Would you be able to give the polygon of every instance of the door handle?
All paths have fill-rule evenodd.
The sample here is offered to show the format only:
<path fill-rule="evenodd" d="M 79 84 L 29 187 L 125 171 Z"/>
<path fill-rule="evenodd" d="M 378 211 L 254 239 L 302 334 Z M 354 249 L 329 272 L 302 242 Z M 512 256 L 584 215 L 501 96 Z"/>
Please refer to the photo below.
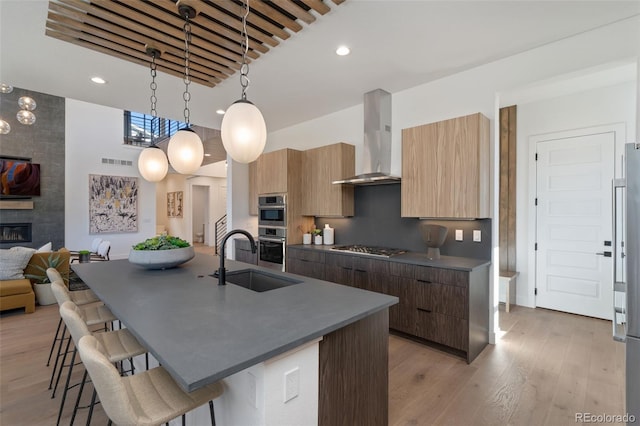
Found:
<path fill-rule="evenodd" d="M 612 252 L 610 251 L 606 251 L 602 252 L 595 253 L 596 255 L 600 255 L 606 257 L 612 257 Z"/>

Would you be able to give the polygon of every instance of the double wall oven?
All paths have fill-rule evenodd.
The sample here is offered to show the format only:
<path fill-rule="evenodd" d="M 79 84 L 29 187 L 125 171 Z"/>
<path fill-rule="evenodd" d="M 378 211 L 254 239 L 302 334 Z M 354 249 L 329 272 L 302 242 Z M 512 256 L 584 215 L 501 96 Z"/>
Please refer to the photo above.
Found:
<path fill-rule="evenodd" d="M 287 224 L 287 217 L 286 194 L 280 194 L 278 195 L 265 195 L 259 196 L 258 205 L 258 236 L 259 248 L 258 265 L 282 271 L 285 271 L 285 259 Z"/>

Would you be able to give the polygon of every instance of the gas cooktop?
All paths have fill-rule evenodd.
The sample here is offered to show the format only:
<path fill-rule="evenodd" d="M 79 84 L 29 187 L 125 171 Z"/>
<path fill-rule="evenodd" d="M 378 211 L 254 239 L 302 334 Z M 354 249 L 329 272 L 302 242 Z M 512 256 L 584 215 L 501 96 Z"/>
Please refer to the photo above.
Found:
<path fill-rule="evenodd" d="M 388 258 L 393 256 L 402 254 L 407 252 L 404 250 L 391 248 L 377 247 L 373 246 L 355 245 L 343 245 L 341 246 L 335 246 L 331 248 L 331 250 L 344 251 L 356 254 L 375 256 L 384 257 Z"/>

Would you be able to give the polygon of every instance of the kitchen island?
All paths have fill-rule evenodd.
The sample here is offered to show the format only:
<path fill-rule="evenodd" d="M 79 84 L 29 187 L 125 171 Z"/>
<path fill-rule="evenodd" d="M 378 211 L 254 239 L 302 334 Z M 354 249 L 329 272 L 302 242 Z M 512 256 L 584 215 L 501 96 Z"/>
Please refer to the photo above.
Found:
<path fill-rule="evenodd" d="M 282 421 L 292 424 L 387 424 L 388 403 L 388 307 L 398 302 L 397 298 L 285 273 L 278 273 L 283 277 L 300 279 L 301 283 L 260 293 L 232 284 L 218 286 L 217 279 L 209 276 L 219 265 L 219 257 L 198 254 L 188 263 L 169 270 L 145 270 L 124 260 L 73 265 L 74 270 L 186 391 L 190 391 L 224 378 L 228 388 L 221 399 L 222 411 L 216 408 L 221 424 L 276 424 Z M 277 274 L 271 270 L 228 260 L 228 272 L 249 268 Z"/>

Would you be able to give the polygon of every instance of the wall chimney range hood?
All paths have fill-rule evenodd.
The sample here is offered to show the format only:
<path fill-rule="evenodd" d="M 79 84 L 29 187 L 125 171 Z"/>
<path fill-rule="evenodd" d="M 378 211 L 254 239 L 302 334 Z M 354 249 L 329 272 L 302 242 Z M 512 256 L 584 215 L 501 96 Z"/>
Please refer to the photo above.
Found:
<path fill-rule="evenodd" d="M 333 181 L 332 184 L 365 185 L 375 185 L 399 183 L 400 177 L 390 175 L 391 163 L 391 94 L 381 89 L 377 89 L 364 94 L 364 128 L 363 159 L 362 173 L 344 180 Z"/>

